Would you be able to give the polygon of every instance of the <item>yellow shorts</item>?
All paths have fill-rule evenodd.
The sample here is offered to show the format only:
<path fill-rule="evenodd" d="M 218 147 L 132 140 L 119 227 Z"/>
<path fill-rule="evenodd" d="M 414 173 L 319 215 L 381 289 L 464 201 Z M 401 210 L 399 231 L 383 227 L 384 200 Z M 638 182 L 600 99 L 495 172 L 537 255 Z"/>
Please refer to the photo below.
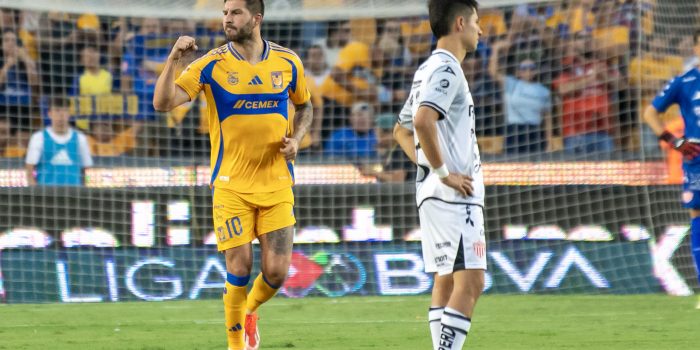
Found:
<path fill-rule="evenodd" d="M 286 227 L 294 225 L 296 222 L 293 210 L 294 202 L 294 196 L 291 188 L 267 193 L 240 193 L 223 188 L 215 188 L 213 192 L 213 218 L 217 241 L 218 250 L 222 251 L 249 243 L 261 235 Z"/>

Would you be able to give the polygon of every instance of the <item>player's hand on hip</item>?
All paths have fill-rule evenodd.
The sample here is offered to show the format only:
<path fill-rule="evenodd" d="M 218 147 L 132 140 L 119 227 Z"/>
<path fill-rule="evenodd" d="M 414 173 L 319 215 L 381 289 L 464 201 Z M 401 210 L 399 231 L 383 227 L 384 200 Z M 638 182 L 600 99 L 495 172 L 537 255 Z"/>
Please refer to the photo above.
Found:
<path fill-rule="evenodd" d="M 286 161 L 293 161 L 296 157 L 298 150 L 298 142 L 295 138 L 291 138 L 283 137 L 282 140 L 282 146 L 279 151 L 284 155 Z"/>
<path fill-rule="evenodd" d="M 691 142 L 684 137 L 678 139 L 674 142 L 673 147 L 677 150 L 681 152 L 685 158 L 689 160 L 698 157 L 700 154 L 700 145 L 695 143 Z"/>
<path fill-rule="evenodd" d="M 659 137 L 659 139 L 666 142 L 675 149 L 683 154 L 684 158 L 689 160 L 698 157 L 700 154 L 700 145 L 696 143 L 690 141 L 684 137 L 676 137 L 668 131 L 664 131 Z"/>
<path fill-rule="evenodd" d="M 170 55 L 172 59 L 179 59 L 188 52 L 192 51 L 196 51 L 198 48 L 193 37 L 187 36 L 180 36 L 173 47 L 171 51 Z"/>
<path fill-rule="evenodd" d="M 472 196 L 474 191 L 472 183 L 473 179 L 469 176 L 459 174 L 455 173 L 450 173 L 447 177 L 440 179 L 444 184 L 454 189 L 460 193 L 465 196 Z"/>

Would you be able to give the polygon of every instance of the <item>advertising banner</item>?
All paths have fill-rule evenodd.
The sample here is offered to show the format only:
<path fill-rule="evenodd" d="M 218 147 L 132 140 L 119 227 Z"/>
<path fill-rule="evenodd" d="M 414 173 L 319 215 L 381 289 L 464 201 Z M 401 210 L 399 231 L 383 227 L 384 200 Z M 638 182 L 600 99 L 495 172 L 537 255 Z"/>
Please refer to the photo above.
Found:
<path fill-rule="evenodd" d="M 131 248 L 105 249 L 20 249 L 3 252 L 1 261 L 6 299 L 9 303 L 59 302 L 109 302 L 139 300 L 153 301 L 179 299 L 220 298 L 225 278 L 225 267 L 222 255 L 207 247 L 169 247 L 158 249 Z M 662 290 L 653 275 L 649 248 L 646 242 L 575 242 L 533 241 L 492 242 L 488 244 L 488 267 L 485 291 L 491 293 L 648 293 Z M 399 243 L 365 243 L 348 246 L 324 244 L 298 245 L 294 253 L 288 279 L 279 294 L 293 298 L 312 296 L 339 297 L 349 295 L 412 295 L 430 293 L 432 277 L 425 273 L 419 242 Z"/>

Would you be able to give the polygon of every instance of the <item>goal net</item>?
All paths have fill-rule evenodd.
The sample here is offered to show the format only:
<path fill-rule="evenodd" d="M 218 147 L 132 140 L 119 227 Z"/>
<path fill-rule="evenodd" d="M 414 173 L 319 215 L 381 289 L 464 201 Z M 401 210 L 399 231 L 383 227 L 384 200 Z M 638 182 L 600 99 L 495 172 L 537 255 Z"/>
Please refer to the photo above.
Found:
<path fill-rule="evenodd" d="M 209 129 L 220 121 L 210 116 L 206 97 L 200 96 L 168 113 L 156 112 L 152 104 L 154 86 L 175 40 L 182 35 L 194 36 L 199 51 L 182 59 L 189 62 L 226 43 L 221 24 L 222 0 L 94 0 L 0 1 L 2 36 L 0 55 L 0 302 L 91 302 L 219 298 L 226 270 L 222 255 L 216 252 L 217 230 L 212 224 L 211 173 L 218 157 L 211 157 L 211 144 L 219 142 Z M 700 5 L 691 0 L 534 1 L 483 1 L 479 13 L 482 32 L 479 47 L 461 63 L 475 102 L 476 126 L 486 183 L 487 293 L 647 293 L 692 294 L 697 282 L 689 246 L 688 217 L 680 205 L 681 161 L 679 154 L 662 148 L 640 118 L 645 108 L 667 81 L 693 65 L 692 33 L 700 27 Z M 425 1 L 331 0 L 267 0 L 262 30 L 264 39 L 295 51 L 303 63 L 314 110 L 314 121 L 294 163 L 296 232 L 292 267 L 281 293 L 285 297 L 429 294 L 433 278 L 424 272 L 414 189 L 415 168 L 392 140 L 392 131 L 411 85 L 414 72 L 435 47 Z M 672 107 L 662 116 L 669 130 L 683 134 L 678 108 Z M 226 89 L 249 83 L 230 73 L 219 82 Z M 257 84 L 276 84 L 273 77 L 260 76 Z"/>

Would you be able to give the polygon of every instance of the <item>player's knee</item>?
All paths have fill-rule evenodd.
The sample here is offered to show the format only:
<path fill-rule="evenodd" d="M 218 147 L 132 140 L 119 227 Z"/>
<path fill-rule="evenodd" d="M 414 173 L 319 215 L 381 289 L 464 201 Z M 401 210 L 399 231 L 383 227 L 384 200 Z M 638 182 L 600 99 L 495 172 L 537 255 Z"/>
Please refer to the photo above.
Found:
<path fill-rule="evenodd" d="M 275 287 L 278 287 L 282 285 L 286 279 L 287 275 L 287 270 L 281 269 L 270 269 L 263 272 L 264 277 L 269 284 Z"/>
<path fill-rule="evenodd" d="M 248 261 L 239 257 L 234 259 L 230 259 L 227 255 L 226 266 L 227 272 L 233 274 L 237 276 L 250 276 L 252 269 L 252 260 Z"/>
<path fill-rule="evenodd" d="M 251 273 L 251 268 L 247 266 L 242 266 L 238 265 L 240 266 L 227 266 L 227 272 L 232 274 L 236 276 L 249 276 Z"/>

